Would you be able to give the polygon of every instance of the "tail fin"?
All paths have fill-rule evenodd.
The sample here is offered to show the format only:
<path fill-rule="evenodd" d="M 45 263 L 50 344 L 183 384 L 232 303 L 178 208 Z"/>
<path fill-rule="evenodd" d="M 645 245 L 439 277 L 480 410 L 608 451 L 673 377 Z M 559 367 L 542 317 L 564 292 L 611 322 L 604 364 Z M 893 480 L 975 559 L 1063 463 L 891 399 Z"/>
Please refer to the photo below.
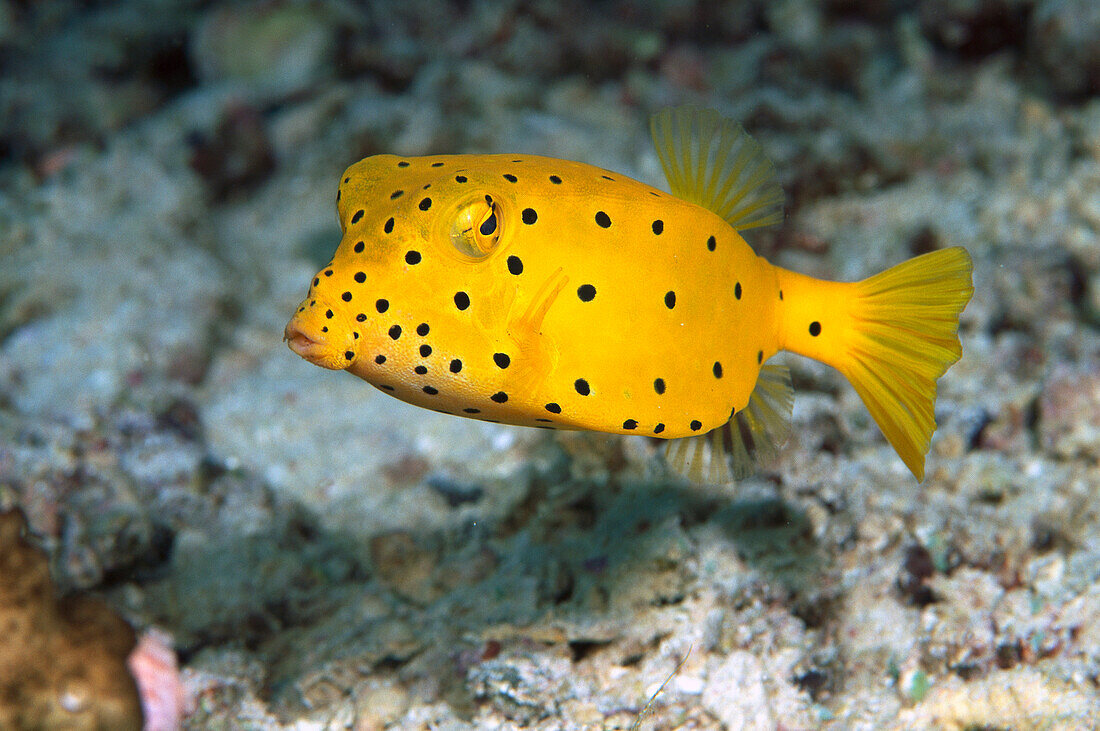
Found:
<path fill-rule="evenodd" d="M 918 480 L 923 479 L 925 458 L 935 426 L 934 409 L 937 379 L 962 356 L 957 332 L 959 315 L 973 294 L 971 259 L 964 249 L 957 247 L 930 253 L 907 261 L 875 276 L 853 284 L 826 283 L 779 269 L 780 288 L 790 290 L 791 308 L 783 313 L 786 348 L 831 364 L 848 378 L 891 445 Z"/>

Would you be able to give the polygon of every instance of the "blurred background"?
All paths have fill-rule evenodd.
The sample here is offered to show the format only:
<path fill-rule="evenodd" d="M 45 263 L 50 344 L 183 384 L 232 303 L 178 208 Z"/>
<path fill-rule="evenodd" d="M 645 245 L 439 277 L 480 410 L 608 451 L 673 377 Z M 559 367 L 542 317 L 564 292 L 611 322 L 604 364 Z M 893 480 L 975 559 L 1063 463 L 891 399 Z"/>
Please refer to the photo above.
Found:
<path fill-rule="evenodd" d="M 137 631 L 117 642 L 120 658 L 147 641 L 140 678 L 149 728 L 566 729 L 976 728 L 1085 728 L 1098 717 L 1100 658 L 1100 5 L 1092 0 L 801 0 L 256 2 L 0 0 L 0 508 L 21 508 L 61 596 L 96 596 Z M 685 486 L 663 472 L 654 439 L 531 430 L 452 418 L 401 404 L 349 376 L 309 366 L 281 343 L 284 323 L 340 239 L 333 201 L 343 168 L 371 153 L 527 152 L 590 162 L 665 188 L 645 126 L 649 113 L 682 102 L 714 108 L 744 124 L 770 154 L 788 196 L 784 224 L 745 236 L 758 252 L 788 268 L 835 279 L 859 279 L 918 253 L 961 244 L 974 256 L 976 293 L 962 319 L 963 358 L 942 380 L 927 480 L 918 486 L 884 441 L 852 389 L 831 369 L 791 357 L 797 395 L 794 433 L 778 463 L 734 487 Z M 98 717 L 119 666 L 77 676 L 29 671 L 49 655 L 27 650 L 8 678 L 24 695 L 0 695 L 0 718 L 34 703 L 73 722 Z M 0 583 L 15 587 L 19 569 L 5 567 Z M 66 641 L 79 659 L 88 640 Z"/>

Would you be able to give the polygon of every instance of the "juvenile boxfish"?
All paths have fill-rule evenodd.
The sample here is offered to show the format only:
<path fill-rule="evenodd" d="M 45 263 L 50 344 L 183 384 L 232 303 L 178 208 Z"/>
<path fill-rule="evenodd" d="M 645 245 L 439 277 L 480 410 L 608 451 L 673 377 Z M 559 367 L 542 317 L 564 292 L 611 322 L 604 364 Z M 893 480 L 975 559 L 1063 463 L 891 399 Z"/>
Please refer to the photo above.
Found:
<path fill-rule="evenodd" d="M 957 319 L 973 293 L 970 256 L 960 247 L 926 253 L 857 283 L 823 281 L 772 265 L 754 253 L 739 232 L 782 220 L 783 195 L 763 150 L 741 127 L 711 111 L 675 107 L 651 118 L 651 133 L 672 194 L 613 172 L 577 162 L 520 154 L 367 157 L 346 169 L 336 195 L 343 237 L 331 261 L 318 273 L 284 333 L 292 351 L 318 366 L 346 370 L 399 399 L 444 413 L 515 425 L 647 435 L 668 440 L 666 461 L 674 470 L 698 482 L 724 482 L 751 473 L 755 461 L 773 457 L 789 432 L 792 392 L 788 370 L 768 360 L 784 349 L 826 363 L 846 376 L 905 465 L 921 480 L 932 433 L 937 380 L 961 355 Z"/>

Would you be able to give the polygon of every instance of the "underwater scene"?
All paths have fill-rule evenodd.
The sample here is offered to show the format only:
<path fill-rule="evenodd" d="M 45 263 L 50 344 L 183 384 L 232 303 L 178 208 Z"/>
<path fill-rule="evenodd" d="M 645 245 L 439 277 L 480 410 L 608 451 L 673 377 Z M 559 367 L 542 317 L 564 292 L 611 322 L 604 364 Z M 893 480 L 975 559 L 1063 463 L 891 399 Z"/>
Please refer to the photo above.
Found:
<path fill-rule="evenodd" d="M 677 729 L 1093 729 L 1100 725 L 1100 7 L 1096 0 L 447 0 L 51 0 L 0 0 L 0 729 L 668 730 Z"/>

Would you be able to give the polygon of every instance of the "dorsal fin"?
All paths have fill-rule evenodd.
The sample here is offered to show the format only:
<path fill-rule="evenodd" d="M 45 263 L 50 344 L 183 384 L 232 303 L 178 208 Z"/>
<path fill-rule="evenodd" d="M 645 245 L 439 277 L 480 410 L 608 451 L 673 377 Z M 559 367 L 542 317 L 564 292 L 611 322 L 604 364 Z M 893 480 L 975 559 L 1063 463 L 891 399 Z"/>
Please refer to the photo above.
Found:
<path fill-rule="evenodd" d="M 774 224 L 783 220 L 783 192 L 775 177 L 774 168 L 757 142 L 748 135 L 740 125 L 722 117 L 715 111 L 684 106 L 661 110 L 650 118 L 651 134 L 672 194 L 702 206 L 718 214 L 738 230 Z"/>
<path fill-rule="evenodd" d="M 699 436 L 670 440 L 666 446 L 665 463 L 676 473 L 697 484 L 725 484 L 752 474 L 758 464 L 772 462 L 778 455 L 778 449 L 789 436 L 793 394 L 789 371 L 784 365 L 766 365 L 761 368 L 756 385 L 746 408 L 736 414 L 724 425 Z"/>

